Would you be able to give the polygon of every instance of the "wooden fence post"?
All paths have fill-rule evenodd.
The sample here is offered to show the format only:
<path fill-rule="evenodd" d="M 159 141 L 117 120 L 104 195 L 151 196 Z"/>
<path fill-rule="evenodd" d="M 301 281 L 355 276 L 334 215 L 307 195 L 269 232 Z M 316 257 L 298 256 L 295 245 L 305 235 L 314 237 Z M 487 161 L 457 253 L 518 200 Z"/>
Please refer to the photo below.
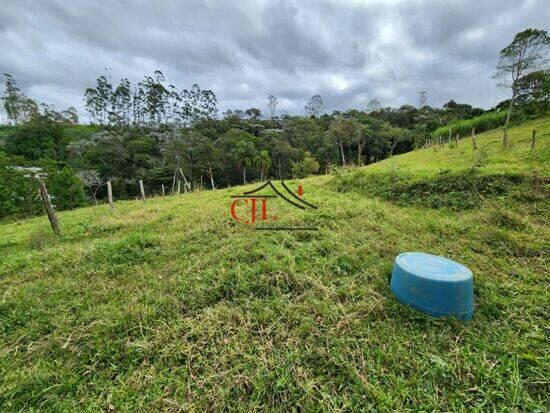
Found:
<path fill-rule="evenodd" d="M 57 218 L 51 202 L 50 198 L 43 180 L 40 178 L 40 192 L 48 217 L 53 231 L 56 235 L 60 235 L 60 230 Z"/>
<path fill-rule="evenodd" d="M 172 184 L 171 194 L 174 195 L 175 191 L 176 179 L 176 171 L 174 171 L 173 179 Z"/>
<path fill-rule="evenodd" d="M 473 150 L 477 150 L 476 135 L 476 126 L 472 127 L 471 135 L 472 137 Z"/>
<path fill-rule="evenodd" d="M 191 190 L 191 186 L 190 184 L 183 173 L 182 169 L 180 168 L 179 167 L 179 171 L 184 181 L 184 191 L 187 192 L 186 189 L 186 187 L 189 191 Z"/>
<path fill-rule="evenodd" d="M 165 195 L 165 188 L 164 184 L 161 184 L 162 194 L 163 198 Z"/>
<path fill-rule="evenodd" d="M 144 201 L 142 202 L 146 202 L 145 191 L 144 192 L 144 187 L 142 179 L 139 180 L 139 186 L 142 200 Z"/>
<path fill-rule="evenodd" d="M 112 187 L 111 182 L 109 179 L 107 182 L 107 186 L 108 198 L 109 204 L 111 208 L 115 208 L 114 207 L 112 192 Z"/>
<path fill-rule="evenodd" d="M 177 195 L 180 195 L 181 187 L 181 182 L 178 178 L 177 183 Z"/>
<path fill-rule="evenodd" d="M 534 130 L 532 132 L 531 146 L 531 150 L 534 150 L 535 149 L 535 145 L 536 133 L 538 131 Z"/>
<path fill-rule="evenodd" d="M 460 137 L 458 133 L 455 135 L 455 144 L 458 148 L 458 144 L 459 138 Z"/>

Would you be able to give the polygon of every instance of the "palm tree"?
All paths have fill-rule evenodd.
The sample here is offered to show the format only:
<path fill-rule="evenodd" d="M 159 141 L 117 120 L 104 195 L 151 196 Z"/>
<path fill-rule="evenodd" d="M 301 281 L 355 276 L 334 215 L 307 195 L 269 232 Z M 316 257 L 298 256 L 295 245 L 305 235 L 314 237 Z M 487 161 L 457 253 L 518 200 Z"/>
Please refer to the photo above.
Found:
<path fill-rule="evenodd" d="M 237 163 L 237 168 L 243 172 L 243 183 L 247 184 L 246 183 L 246 168 L 251 166 L 254 156 L 255 149 L 252 142 L 240 141 L 237 145 L 235 149 L 235 156 Z"/>
<path fill-rule="evenodd" d="M 260 154 L 254 159 L 254 163 L 256 167 L 260 170 L 261 177 L 261 181 L 265 180 L 264 179 L 264 172 L 266 177 L 267 177 L 269 169 L 271 166 L 272 162 L 270 157 L 268 151 L 264 150 L 260 152 Z"/>

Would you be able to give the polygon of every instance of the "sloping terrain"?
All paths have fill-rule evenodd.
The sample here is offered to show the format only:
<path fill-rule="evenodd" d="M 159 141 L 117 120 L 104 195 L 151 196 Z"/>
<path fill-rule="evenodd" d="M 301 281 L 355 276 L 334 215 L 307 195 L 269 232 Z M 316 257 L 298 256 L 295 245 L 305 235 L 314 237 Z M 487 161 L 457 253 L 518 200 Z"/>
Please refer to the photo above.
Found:
<path fill-rule="evenodd" d="M 473 151 L 470 137 L 460 141 L 457 147 L 429 148 L 398 156 L 370 166 L 303 180 L 304 198 L 320 208 L 300 210 L 277 198 L 269 198 L 269 212 L 284 226 L 318 226 L 318 231 L 260 231 L 230 218 L 231 195 L 238 195 L 258 185 L 154 199 L 117 202 L 113 211 L 106 205 L 59 213 L 63 236 L 56 238 L 50 233 L 46 216 L 0 225 L 0 410 L 120 410 L 217 411 L 225 409 L 248 411 L 271 409 L 281 411 L 304 410 L 356 411 L 370 408 L 400 410 L 547 409 L 550 386 L 548 258 L 549 248 L 550 118 L 522 124 L 510 130 L 511 148 L 502 149 L 498 130 L 478 136 L 478 151 Z M 393 259 L 402 251 L 422 251 L 449 256 L 473 269 L 475 284 L 475 316 L 469 323 L 431 318 L 399 304 L 388 289 Z M 530 151 L 531 129 L 538 129 L 536 151 Z M 295 191 L 298 182 L 287 182 Z"/>

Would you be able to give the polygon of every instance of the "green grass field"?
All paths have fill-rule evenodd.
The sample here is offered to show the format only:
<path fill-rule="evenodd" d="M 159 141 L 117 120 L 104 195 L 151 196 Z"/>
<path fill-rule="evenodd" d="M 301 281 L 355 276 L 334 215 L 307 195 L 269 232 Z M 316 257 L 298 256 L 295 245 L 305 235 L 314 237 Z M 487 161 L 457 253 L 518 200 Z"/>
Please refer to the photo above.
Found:
<path fill-rule="evenodd" d="M 458 147 L 429 148 L 394 157 L 368 167 L 303 180 L 304 198 L 320 206 L 318 210 L 299 210 L 280 200 L 270 200 L 270 211 L 277 214 L 284 225 L 318 225 L 318 232 L 265 232 L 231 221 L 229 195 L 243 193 L 244 187 L 136 201 L 117 202 L 113 211 L 106 205 L 59 213 L 63 236 L 53 237 L 46 216 L 0 225 L 0 410 L 99 411 L 209 411 L 232 410 L 320 411 L 421 410 L 427 411 L 516 410 L 545 411 L 550 407 L 549 250 L 550 118 L 525 123 L 510 130 L 511 149 L 502 149 L 498 130 L 477 136 L 479 149 L 474 152 L 469 138 L 460 141 Z M 390 292 L 389 282 L 393 259 L 402 251 L 423 251 L 447 256 L 468 266 L 474 271 L 476 312 L 470 323 L 431 318 L 400 304 Z M 537 150 L 529 151 L 532 128 L 538 129 Z"/>

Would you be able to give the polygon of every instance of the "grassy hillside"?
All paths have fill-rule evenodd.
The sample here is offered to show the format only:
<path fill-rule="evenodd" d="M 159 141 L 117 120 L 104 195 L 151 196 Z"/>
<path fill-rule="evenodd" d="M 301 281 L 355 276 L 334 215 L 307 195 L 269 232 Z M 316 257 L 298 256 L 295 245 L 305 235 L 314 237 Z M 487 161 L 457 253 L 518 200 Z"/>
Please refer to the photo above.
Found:
<path fill-rule="evenodd" d="M 498 131 L 477 136 L 479 149 L 473 152 L 469 138 L 459 142 L 458 147 L 430 148 L 394 157 L 369 167 L 303 180 L 304 198 L 320 206 L 318 210 L 299 210 L 278 199 L 270 200 L 270 211 L 284 224 L 319 226 L 319 231 L 262 232 L 230 220 L 230 194 L 241 194 L 245 187 L 147 200 L 146 204 L 134 201 L 117 202 L 113 212 L 106 205 L 59 213 L 63 237 L 51 236 L 46 217 L 0 225 L 0 411 L 39 409 L 51 410 L 234 410 L 250 411 L 271 408 L 281 411 L 302 410 L 355 411 L 368 408 L 429 410 L 492 409 L 543 410 L 548 407 L 549 379 L 548 255 L 549 247 L 550 119 L 542 119 L 510 129 L 511 149 L 502 150 Z M 397 302 L 388 288 L 393 258 L 402 251 L 424 251 L 448 256 L 469 266 L 474 271 L 476 312 L 470 323 L 430 318 Z M 530 130 L 538 129 L 537 151 L 529 151 Z"/>

